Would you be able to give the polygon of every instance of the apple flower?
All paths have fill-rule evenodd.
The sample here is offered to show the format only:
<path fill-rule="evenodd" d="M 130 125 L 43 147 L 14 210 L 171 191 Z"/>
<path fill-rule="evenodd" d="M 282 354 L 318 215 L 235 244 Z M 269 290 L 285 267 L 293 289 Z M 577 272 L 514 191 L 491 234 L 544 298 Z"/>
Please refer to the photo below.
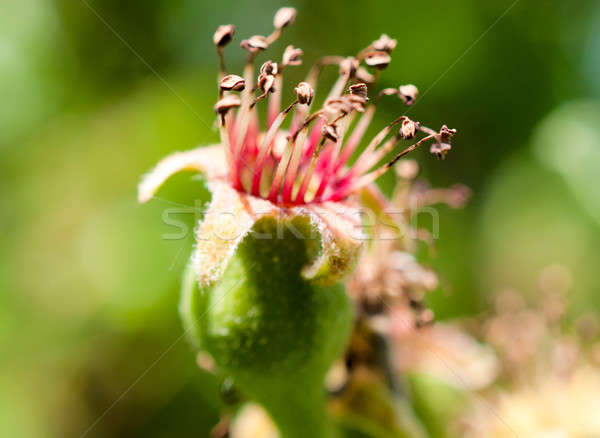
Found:
<path fill-rule="evenodd" d="M 304 271 L 308 279 L 319 276 L 330 281 L 338 280 L 349 270 L 362 240 L 359 209 L 354 195 L 370 185 L 402 156 L 424 143 L 447 144 L 454 131 L 444 127 L 438 132 L 422 127 L 405 116 L 397 117 L 372 138 L 364 150 L 351 165 L 351 158 L 359 148 L 381 97 L 395 94 L 402 102 L 413 103 L 405 97 L 408 89 L 416 96 L 416 87 L 410 86 L 381 90 L 371 102 L 367 96 L 376 83 L 364 84 L 375 79 L 359 62 L 364 61 L 378 71 L 387 65 L 390 51 L 395 47 L 395 41 L 384 35 L 359 54 L 358 58 L 331 56 L 321 58 L 310 71 L 305 81 L 297 85 L 291 94 L 283 89 L 283 73 L 288 67 L 300 64 L 301 50 L 288 45 L 279 64 L 268 60 L 263 63 L 255 83 L 254 62 L 257 55 L 267 49 L 296 16 L 294 8 L 283 8 L 275 17 L 275 29 L 269 37 L 255 36 L 241 42 L 242 47 L 249 52 L 243 77 L 225 73 L 223 49 L 232 40 L 235 29 L 232 25 L 220 26 L 214 37 L 221 64 L 218 101 L 215 106 L 221 135 L 221 143 L 169 155 L 145 176 L 139 186 L 138 197 L 140 202 L 147 202 L 170 176 L 181 171 L 190 170 L 204 173 L 213 196 L 205 218 L 198 228 L 196 252 L 193 263 L 201 284 L 209 284 L 219 278 L 238 244 L 247 234 L 257 220 L 266 216 L 279 217 L 306 216 L 321 236 L 322 254 Z M 327 65 L 337 65 L 340 75 L 319 109 L 313 111 L 311 106 L 320 72 Z M 380 164 L 406 138 L 412 138 L 418 129 L 428 135 L 401 152 L 389 162 Z M 266 120 L 261 124 L 258 107 L 268 99 Z M 385 64 L 369 62 L 381 58 L 388 60 Z M 283 127 L 285 120 L 290 122 L 288 129 Z M 281 102 L 285 99 L 289 101 L 282 109 Z"/>

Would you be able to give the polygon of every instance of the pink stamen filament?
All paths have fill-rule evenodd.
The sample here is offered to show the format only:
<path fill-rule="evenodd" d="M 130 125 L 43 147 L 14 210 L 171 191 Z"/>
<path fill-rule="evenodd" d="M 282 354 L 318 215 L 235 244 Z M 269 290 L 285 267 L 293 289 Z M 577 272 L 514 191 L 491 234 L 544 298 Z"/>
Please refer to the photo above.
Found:
<path fill-rule="evenodd" d="M 393 126 L 399 123 L 403 120 L 405 116 L 401 116 L 393 121 L 388 125 L 376 134 L 357 160 L 351 168 L 347 172 L 344 178 L 349 179 L 356 175 L 360 174 L 360 172 L 364 167 L 364 162 L 368 160 L 369 157 L 390 132 Z"/>
<path fill-rule="evenodd" d="M 331 154 L 328 158 L 328 166 L 324 169 L 320 183 L 313 199 L 317 201 L 321 200 L 323 194 L 330 180 L 335 173 L 338 166 L 340 152 L 345 134 L 355 115 L 354 111 L 349 116 L 341 125 L 342 125 L 338 140 L 332 148 Z"/>
<path fill-rule="evenodd" d="M 348 196 L 352 193 L 370 184 L 386 172 L 401 158 L 426 142 L 436 137 L 438 134 L 436 133 L 423 138 L 396 155 L 390 162 L 371 172 L 356 178 L 354 178 L 347 184 L 334 193 L 328 200 L 333 201 L 338 201 Z"/>
<path fill-rule="evenodd" d="M 441 142 L 442 134 L 416 124 L 416 128 L 428 135 L 395 156 L 391 161 L 371 171 L 397 144 L 403 137 L 399 133 L 386 140 L 395 125 L 405 120 L 405 116 L 399 117 L 375 135 L 353 165 L 348 168 L 347 164 L 357 150 L 374 116 L 378 100 L 383 96 L 398 95 L 398 89 L 388 88 L 380 91 L 365 111 L 354 128 L 349 130 L 357 111 L 342 109 L 334 114 L 330 113 L 332 105 L 328 105 L 309 116 L 310 105 L 298 105 L 298 100 L 281 112 L 281 101 L 283 81 L 282 72 L 284 65 L 280 66 L 272 88 L 255 97 L 254 61 L 261 47 L 250 47 L 243 75 L 245 86 L 241 94 L 241 102 L 237 111 L 230 110 L 219 116 L 219 128 L 233 187 L 238 190 L 285 205 L 293 205 L 343 200 L 360 189 L 367 187 L 405 155 L 431 139 Z M 310 87 L 310 100 L 300 93 L 298 98 L 305 103 L 311 100 L 324 65 L 339 65 L 345 73 L 340 74 L 325 100 L 340 97 L 349 81 L 357 79 L 349 69 L 354 69 L 356 60 L 337 56 L 327 56 L 320 59 L 310 70 L 305 81 Z M 254 108 L 256 104 L 270 94 L 266 115 L 266 132 L 261 132 L 258 113 Z M 295 108 L 288 137 L 282 150 L 284 132 L 281 128 L 291 108 Z M 369 79 L 365 68 L 359 67 L 362 71 L 361 81 L 368 82 L 371 90 L 380 73 L 377 68 Z M 339 138 L 334 142 L 329 140 L 320 132 L 326 123 L 332 125 L 338 133 L 328 135 Z M 219 80 L 225 76 L 225 61 L 222 47 L 218 45 L 219 67 Z M 267 47 L 280 37 L 282 32 L 280 27 L 266 37 Z M 357 59 L 361 62 L 373 48 L 372 44 L 358 54 Z M 366 91 L 364 85 L 351 88 L 351 94 Z M 220 89 L 219 98 L 225 97 L 229 92 Z M 262 190 L 267 179 L 269 183 L 267 194 Z M 346 104 L 356 105 L 356 100 L 347 100 Z M 344 143 L 345 134 L 350 134 L 348 140 Z"/>
<path fill-rule="evenodd" d="M 309 166 L 304 176 L 298 192 L 295 198 L 294 203 L 305 203 L 305 195 L 313 176 L 320 153 L 325 145 L 326 139 L 324 138 L 320 140 L 310 161 Z"/>
<path fill-rule="evenodd" d="M 268 199 L 275 204 L 281 188 L 281 184 L 284 176 L 287 169 L 293 152 L 295 139 L 292 137 L 290 137 L 287 144 L 283 155 L 277 167 L 268 196 Z"/>
<path fill-rule="evenodd" d="M 296 178 L 305 141 L 306 141 L 307 133 L 309 125 L 307 124 L 305 128 L 301 129 L 294 144 L 293 149 L 292 156 L 287 170 L 282 193 L 282 199 L 283 203 L 287 204 L 291 203 L 292 191 Z"/>
<path fill-rule="evenodd" d="M 274 91 L 271 95 L 269 99 L 267 127 L 270 127 L 273 123 L 280 111 L 281 105 L 281 97 L 283 80 L 281 72 L 275 76 Z"/>
<path fill-rule="evenodd" d="M 251 194 L 255 196 L 260 196 L 260 184 L 262 173 L 264 168 L 265 160 L 272 147 L 273 141 L 280 127 L 286 116 L 299 101 L 296 100 L 277 116 L 273 123 L 267 132 L 260 148 L 258 157 L 256 161 L 253 176 L 251 190 Z"/>
<path fill-rule="evenodd" d="M 339 160 L 336 164 L 335 172 L 336 172 L 347 163 L 359 144 L 371 121 L 377 107 L 373 104 L 367 108 L 365 112 L 361 117 L 345 145 Z"/>

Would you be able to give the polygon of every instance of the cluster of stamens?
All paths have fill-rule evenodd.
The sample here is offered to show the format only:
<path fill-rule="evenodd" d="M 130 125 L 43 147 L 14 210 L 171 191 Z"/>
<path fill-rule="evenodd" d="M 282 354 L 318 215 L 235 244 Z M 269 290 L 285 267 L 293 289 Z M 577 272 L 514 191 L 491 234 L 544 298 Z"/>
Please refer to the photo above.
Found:
<path fill-rule="evenodd" d="M 282 110 L 282 96 L 283 72 L 287 67 L 301 65 L 302 50 L 289 45 L 284 51 L 281 62 L 266 61 L 260 68 L 258 78 L 254 84 L 254 61 L 258 54 L 266 50 L 281 34 L 282 30 L 294 21 L 297 12 L 292 8 L 282 8 L 275 15 L 273 32 L 267 37 L 256 35 L 242 41 L 241 46 L 248 54 L 243 77 L 226 73 L 223 50 L 232 40 L 236 29 L 231 25 L 220 26 L 213 37 L 220 60 L 219 85 L 219 98 L 214 110 L 218 114 L 222 144 L 226 150 L 231 182 L 236 189 L 281 205 L 294 205 L 342 200 L 374 181 L 402 157 L 423 144 L 431 143 L 430 152 L 443 159 L 450 148 L 450 141 L 455 131 L 444 126 L 438 131 L 430 129 L 404 115 L 397 118 L 376 134 L 352 164 L 350 160 L 357 149 L 375 113 L 377 103 L 383 96 L 397 96 L 406 106 L 415 103 L 418 91 L 414 85 L 403 85 L 397 88 L 384 88 L 370 101 L 369 90 L 375 90 L 379 74 L 391 61 L 390 55 L 397 43 L 384 34 L 354 57 L 327 56 L 319 59 L 309 72 L 307 78 L 294 88 L 295 98 Z M 322 69 L 329 64 L 339 67 L 339 76 L 320 109 L 310 112 L 318 79 Z M 401 141 L 413 139 L 420 133 L 425 133 L 424 137 L 397 153 L 391 161 L 381 164 L 385 157 L 394 150 Z M 257 107 L 264 99 L 268 99 L 265 128 L 261 129 Z M 282 123 L 293 113 L 289 127 L 285 130 Z M 391 135 L 394 128 L 398 128 L 397 133 Z"/>

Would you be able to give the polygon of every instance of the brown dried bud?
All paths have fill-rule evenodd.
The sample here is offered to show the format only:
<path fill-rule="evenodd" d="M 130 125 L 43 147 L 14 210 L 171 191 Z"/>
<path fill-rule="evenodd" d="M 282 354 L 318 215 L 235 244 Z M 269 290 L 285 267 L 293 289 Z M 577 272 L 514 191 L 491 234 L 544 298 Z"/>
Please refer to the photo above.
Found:
<path fill-rule="evenodd" d="M 365 110 L 366 103 L 368 99 L 364 96 L 355 94 L 350 94 L 345 96 L 345 100 L 349 103 L 352 109 L 358 112 L 364 112 Z"/>
<path fill-rule="evenodd" d="M 311 105 L 314 95 L 314 89 L 308 83 L 304 82 L 300 82 L 295 90 L 297 97 L 298 103 L 307 105 Z"/>
<path fill-rule="evenodd" d="M 235 75 L 225 75 L 219 82 L 219 87 L 223 90 L 242 91 L 245 87 L 245 81 L 242 77 Z"/>
<path fill-rule="evenodd" d="M 363 67 L 359 67 L 356 71 L 355 75 L 355 79 L 359 80 L 359 81 L 367 83 L 371 83 L 375 82 L 375 77 L 364 68 Z"/>
<path fill-rule="evenodd" d="M 235 33 L 235 27 L 232 25 L 220 25 L 217 29 L 213 37 L 214 44 L 218 47 L 223 47 L 230 43 Z"/>
<path fill-rule="evenodd" d="M 288 45 L 285 50 L 282 57 L 282 66 L 291 65 L 296 66 L 302 64 L 302 60 L 300 58 L 303 54 L 302 50 L 291 45 Z"/>
<path fill-rule="evenodd" d="M 321 129 L 321 134 L 326 138 L 334 142 L 337 142 L 339 137 L 337 132 L 337 128 L 336 125 L 326 124 Z"/>
<path fill-rule="evenodd" d="M 363 98 L 368 99 L 368 88 L 366 84 L 364 83 L 358 83 L 350 86 L 348 90 L 351 95 L 355 95 L 365 97 Z"/>
<path fill-rule="evenodd" d="M 260 74 L 267 75 L 277 75 L 278 71 L 278 64 L 273 62 L 269 60 L 262 64 L 262 65 L 260 69 Z"/>
<path fill-rule="evenodd" d="M 264 93 L 270 92 L 274 91 L 274 87 L 275 77 L 272 75 L 264 74 L 260 74 L 258 78 L 257 87 Z"/>
<path fill-rule="evenodd" d="M 365 59 L 365 63 L 369 66 L 378 69 L 383 69 L 387 67 L 391 61 L 391 57 L 387 52 L 379 51 L 375 51 L 366 55 Z"/>
<path fill-rule="evenodd" d="M 412 120 L 407 117 L 402 121 L 400 132 L 400 136 L 404 139 L 411 139 L 415 137 L 418 128 L 418 124 Z"/>
<path fill-rule="evenodd" d="M 214 107 L 214 111 L 218 114 L 224 114 L 229 110 L 240 106 L 241 102 L 239 97 L 235 95 L 229 95 L 222 98 L 216 103 Z"/>
<path fill-rule="evenodd" d="M 389 53 L 394 50 L 398 42 L 394 39 L 389 38 L 387 34 L 382 34 L 378 40 L 376 40 L 372 43 L 372 47 L 377 51 L 381 51 Z"/>
<path fill-rule="evenodd" d="M 451 144 L 447 143 L 436 142 L 431 145 L 430 149 L 430 153 L 434 154 L 439 159 L 444 159 L 449 150 L 451 150 Z"/>
<path fill-rule="evenodd" d="M 354 77 L 359 67 L 359 62 L 357 58 L 351 57 L 347 57 L 340 62 L 339 67 L 339 74 L 345 76 Z"/>
<path fill-rule="evenodd" d="M 406 84 L 408 85 L 403 85 L 398 88 L 398 93 L 399 97 L 403 100 L 405 104 L 409 106 L 415 103 L 418 93 L 417 87 L 411 84 Z"/>
<path fill-rule="evenodd" d="M 260 35 L 256 35 L 242 41 L 240 45 L 244 49 L 252 53 L 257 53 L 255 52 L 266 50 L 268 47 L 268 43 L 265 37 Z"/>
<path fill-rule="evenodd" d="M 273 24 L 276 29 L 281 29 L 293 23 L 296 17 L 297 12 L 295 8 L 291 7 L 284 7 L 279 9 L 276 13 L 274 17 Z"/>

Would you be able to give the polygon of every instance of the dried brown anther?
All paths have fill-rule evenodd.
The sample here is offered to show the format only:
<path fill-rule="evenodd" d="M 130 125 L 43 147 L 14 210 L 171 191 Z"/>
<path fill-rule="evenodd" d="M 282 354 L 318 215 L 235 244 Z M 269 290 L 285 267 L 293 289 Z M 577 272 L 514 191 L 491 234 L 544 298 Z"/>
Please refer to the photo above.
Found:
<path fill-rule="evenodd" d="M 252 53 L 256 53 L 260 51 L 266 50 L 268 47 L 268 43 L 265 37 L 260 35 L 256 35 L 242 41 L 240 45 L 244 49 Z"/>
<path fill-rule="evenodd" d="M 291 7 L 284 7 L 279 9 L 276 13 L 274 17 L 273 24 L 276 29 L 282 29 L 287 26 L 293 23 L 296 17 L 297 12 L 295 8 Z"/>
<path fill-rule="evenodd" d="M 263 74 L 261 73 L 258 78 L 257 87 L 264 93 L 266 93 L 274 91 L 274 86 L 275 78 L 273 75 L 267 74 Z"/>
<path fill-rule="evenodd" d="M 233 108 L 239 107 L 241 102 L 239 97 L 235 95 L 229 95 L 222 98 L 215 104 L 214 109 L 215 113 L 223 115 L 229 110 Z"/>
<path fill-rule="evenodd" d="M 329 98 L 323 105 L 323 109 L 332 115 L 336 115 L 340 113 L 345 114 L 349 113 L 352 109 L 352 104 L 344 97 L 337 97 L 333 98 Z"/>
<path fill-rule="evenodd" d="M 400 130 L 400 134 L 402 138 L 406 140 L 414 138 L 416 134 L 418 127 L 418 123 L 415 122 L 407 117 L 402 121 Z"/>
<path fill-rule="evenodd" d="M 372 47 L 377 51 L 381 51 L 389 53 L 394 50 L 397 44 L 397 40 L 389 38 L 389 36 L 385 34 L 382 34 L 379 39 L 375 40 L 372 44 Z"/>
<path fill-rule="evenodd" d="M 369 66 L 378 69 L 383 69 L 387 67 L 391 61 L 391 57 L 387 52 L 381 51 L 376 51 L 370 53 L 366 55 L 365 59 L 365 63 Z"/>
<path fill-rule="evenodd" d="M 356 94 L 351 94 L 344 96 L 345 100 L 349 103 L 352 109 L 358 112 L 364 112 L 365 110 L 366 104 L 368 99 L 365 96 Z"/>
<path fill-rule="evenodd" d="M 300 58 L 303 54 L 302 50 L 291 45 L 288 45 L 285 50 L 282 57 L 282 65 L 285 66 L 289 65 L 296 66 L 302 64 L 302 60 Z"/>
<path fill-rule="evenodd" d="M 314 89 L 308 83 L 304 82 L 300 82 L 295 90 L 297 97 L 298 103 L 307 105 L 311 105 L 314 95 Z"/>
<path fill-rule="evenodd" d="M 330 140 L 334 142 L 337 142 L 339 137 L 337 132 L 337 128 L 336 125 L 326 124 L 321 129 L 321 133 L 325 138 Z"/>
<path fill-rule="evenodd" d="M 277 75 L 278 71 L 278 64 L 273 62 L 269 60 L 262 64 L 260 68 L 260 74 L 267 75 Z"/>
<path fill-rule="evenodd" d="M 221 90 L 242 91 L 245 87 L 245 81 L 242 77 L 235 75 L 230 74 L 223 77 L 219 82 L 219 86 Z"/>
<path fill-rule="evenodd" d="M 235 27 L 232 25 L 220 25 L 217 29 L 213 37 L 214 44 L 218 47 L 223 47 L 231 42 L 235 33 Z"/>
<path fill-rule="evenodd" d="M 407 106 L 409 106 L 415 103 L 418 94 L 418 90 L 416 86 L 411 84 L 402 85 L 402 86 L 398 87 L 398 94 L 399 96 Z"/>
<path fill-rule="evenodd" d="M 441 137 L 441 141 L 443 142 L 450 143 L 450 139 L 453 137 L 456 132 L 456 129 L 453 129 L 449 128 L 445 125 L 443 125 L 440 129 L 439 133 Z"/>
<path fill-rule="evenodd" d="M 368 99 L 368 88 L 366 84 L 364 83 L 358 83 L 350 86 L 348 90 L 351 95 L 355 95 L 365 97 L 363 98 Z"/>

